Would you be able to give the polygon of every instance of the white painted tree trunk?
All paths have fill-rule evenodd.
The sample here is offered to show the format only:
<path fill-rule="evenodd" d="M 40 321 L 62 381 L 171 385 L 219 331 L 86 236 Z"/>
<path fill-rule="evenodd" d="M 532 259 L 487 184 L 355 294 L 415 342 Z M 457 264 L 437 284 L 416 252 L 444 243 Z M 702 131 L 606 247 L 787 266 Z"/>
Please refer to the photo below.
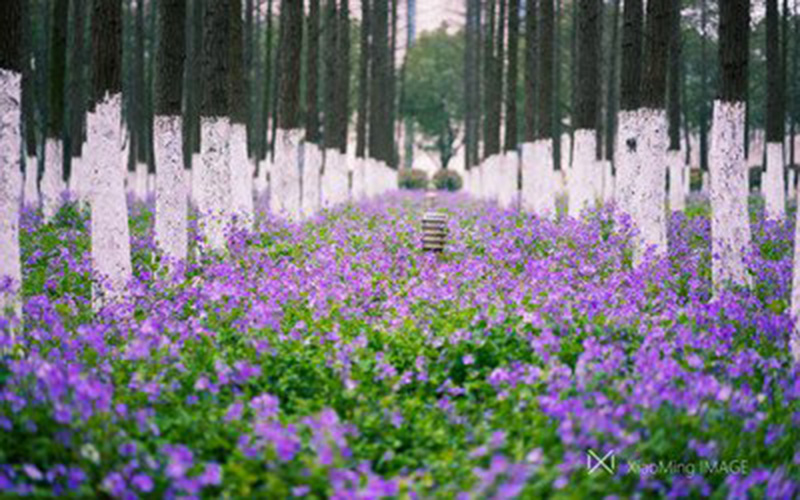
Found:
<path fill-rule="evenodd" d="M 787 198 L 791 200 L 796 200 L 796 174 L 794 168 L 789 168 L 788 173 Z"/>
<path fill-rule="evenodd" d="M 43 214 L 45 222 L 50 221 L 56 215 L 61 205 L 61 199 L 64 188 L 63 177 L 63 144 L 61 140 L 53 138 L 47 138 L 45 142 L 45 167 L 41 184 L 42 190 Z"/>
<path fill-rule="evenodd" d="M 568 214 L 572 217 L 579 217 L 582 211 L 588 208 L 593 207 L 599 196 L 598 184 L 600 184 L 599 165 L 596 159 L 596 131 L 588 129 L 582 129 L 574 131 L 574 142 L 573 159 L 568 179 L 569 197 Z"/>
<path fill-rule="evenodd" d="M 640 175 L 641 165 L 638 154 L 639 146 L 639 136 L 644 124 L 642 109 L 634 111 L 621 111 L 618 115 L 618 130 L 616 139 L 614 164 L 616 168 L 616 183 L 615 187 L 617 204 L 622 212 L 632 216 L 637 207 L 635 203 L 636 182 Z"/>
<path fill-rule="evenodd" d="M 92 267 L 94 276 L 98 281 L 93 290 L 94 304 L 96 308 L 106 303 L 120 299 L 125 295 L 126 288 L 132 276 L 132 271 L 127 204 L 124 182 L 123 146 L 121 125 L 121 94 L 108 95 L 96 105 L 96 111 L 87 116 L 88 137 L 87 148 L 87 160 L 92 171 L 91 222 L 92 250 Z"/>
<path fill-rule="evenodd" d="M 704 194 L 709 194 L 709 192 L 711 181 L 711 176 L 710 171 L 702 171 L 701 174 L 701 181 L 700 192 Z M 710 157 L 710 152 L 709 155 Z M 748 190 L 749 192 L 749 187 Z"/>
<path fill-rule="evenodd" d="M 324 172 L 321 181 L 322 208 L 330 209 L 341 203 L 347 202 L 349 198 L 348 169 L 347 156 L 342 154 L 336 149 L 327 149 L 324 153 Z M 370 196 L 380 194 L 380 167 L 377 161 L 371 160 L 365 168 L 366 185 Z"/>
<path fill-rule="evenodd" d="M 40 197 L 37 178 L 37 158 L 34 156 L 27 156 L 25 160 L 25 175 L 23 191 L 23 202 L 25 206 L 38 207 L 40 203 Z"/>
<path fill-rule="evenodd" d="M 201 117 L 201 150 L 202 160 L 199 170 L 194 174 L 199 174 L 198 210 L 200 215 L 198 226 L 203 240 L 209 249 L 220 252 L 226 248 L 227 233 L 231 222 L 231 183 L 230 150 L 231 125 L 228 117 Z"/>
<path fill-rule="evenodd" d="M 278 129 L 275 143 L 275 162 L 271 180 L 271 190 L 270 207 L 273 212 L 292 221 L 298 221 L 301 217 L 300 154 L 300 144 L 304 133 L 302 129 Z"/>
<path fill-rule="evenodd" d="M 357 202 L 361 200 L 365 197 L 366 185 L 366 181 L 365 177 L 366 173 L 365 162 L 363 158 L 355 157 L 351 163 L 352 167 L 352 197 L 354 202 Z"/>
<path fill-rule="evenodd" d="M 775 143 L 771 142 L 766 144 L 766 169 L 763 175 L 762 190 L 765 200 L 766 217 L 783 221 L 785 214 L 785 187 L 784 176 L 783 147 L 781 143 Z"/>
<path fill-rule="evenodd" d="M 21 75 L 16 72 L 0 69 L 0 280 L 11 280 L 7 287 L 3 286 L 4 292 L 0 292 L 0 316 L 4 316 L 7 308 L 11 308 L 17 316 L 21 316 L 21 302 L 19 293 L 21 286 L 21 268 L 19 238 L 20 185 L 22 181 L 20 171 L 22 137 L 20 123 L 21 113 L 20 109 L 21 97 Z"/>
<path fill-rule="evenodd" d="M 154 116 L 156 176 L 156 187 L 155 202 L 156 206 L 155 241 L 158 249 L 167 259 L 176 261 L 186 259 L 188 251 L 187 216 L 187 184 L 184 178 L 184 172 L 182 141 L 182 120 L 180 116 Z"/>
<path fill-rule="evenodd" d="M 190 199 L 195 208 L 199 207 L 199 201 L 201 197 L 202 188 L 201 181 L 201 171 L 203 163 L 201 153 L 192 153 L 191 164 L 191 194 Z"/>
<path fill-rule="evenodd" d="M 253 182 L 253 167 L 247 155 L 247 143 L 246 128 L 244 124 L 235 123 L 231 125 L 230 160 L 232 200 L 231 212 L 237 222 L 237 227 L 251 229 L 254 221 Z"/>
<path fill-rule="evenodd" d="M 319 211 L 321 192 L 321 173 L 323 157 L 322 152 L 318 145 L 305 141 L 302 145 L 302 213 L 304 218 L 309 218 L 314 216 Z"/>
<path fill-rule="evenodd" d="M 145 201 L 147 196 L 147 165 L 141 162 L 137 162 L 135 167 L 133 193 L 136 200 L 141 201 Z"/>
<path fill-rule="evenodd" d="M 666 212 L 666 184 L 668 135 L 667 130 L 668 124 L 666 111 L 662 109 L 641 109 L 641 116 L 644 120 L 638 144 L 639 161 L 641 166 L 638 178 L 639 182 L 635 184 L 635 203 L 637 207 L 633 214 L 640 232 L 640 244 L 639 251 L 643 253 L 647 248 L 654 247 L 658 254 L 666 253 L 667 247 Z"/>
<path fill-rule="evenodd" d="M 741 102 L 730 102 L 714 101 L 709 157 L 710 179 L 710 188 L 712 244 L 712 254 L 713 258 L 712 271 L 714 286 L 718 288 L 727 283 L 747 284 L 748 280 L 744 260 L 744 253 L 750 244 L 751 238 L 748 215 L 748 185 L 746 160 L 744 154 L 745 104 Z"/>
<path fill-rule="evenodd" d="M 607 160 L 603 160 L 599 162 L 602 174 L 602 199 L 604 203 L 609 203 L 614 199 L 615 187 L 615 180 L 613 174 L 611 161 Z"/>
<path fill-rule="evenodd" d="M 518 207 L 518 180 L 519 158 L 516 151 L 508 151 L 499 155 L 498 164 L 498 172 L 499 176 L 498 181 L 500 182 L 498 194 L 498 204 L 505 209 L 510 209 Z"/>
<path fill-rule="evenodd" d="M 555 191 L 552 155 L 552 139 L 541 139 L 530 143 L 522 144 L 522 183 L 521 204 L 523 209 L 539 216 L 548 217 L 555 213 Z"/>
<path fill-rule="evenodd" d="M 683 211 L 685 208 L 685 181 L 684 177 L 685 171 L 682 152 L 679 150 L 668 150 L 669 178 L 669 205 L 671 211 Z"/>
<path fill-rule="evenodd" d="M 81 204 L 83 201 L 83 183 L 86 176 L 82 157 L 71 157 L 71 170 L 69 184 L 68 188 L 73 198 Z"/>
<path fill-rule="evenodd" d="M 256 160 L 258 164 L 258 175 L 254 176 L 253 183 L 255 192 L 257 198 L 265 194 L 266 188 L 266 180 L 265 169 L 267 168 L 267 164 L 266 160 Z"/>

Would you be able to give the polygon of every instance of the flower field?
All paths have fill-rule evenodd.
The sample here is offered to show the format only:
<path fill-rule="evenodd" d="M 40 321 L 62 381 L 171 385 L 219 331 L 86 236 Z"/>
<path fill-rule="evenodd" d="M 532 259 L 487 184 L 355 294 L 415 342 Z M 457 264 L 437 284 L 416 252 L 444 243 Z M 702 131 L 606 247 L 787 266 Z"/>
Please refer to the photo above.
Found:
<path fill-rule="evenodd" d="M 670 221 L 668 256 L 634 263 L 629 222 L 605 207 L 579 221 L 564 217 L 555 222 L 475 202 L 460 195 L 439 195 L 438 206 L 449 214 L 450 244 L 442 257 L 419 252 L 422 197 L 399 194 L 342 208 L 297 225 L 262 215 L 254 232 L 238 231 L 230 237 L 227 256 L 201 255 L 168 275 L 154 256 L 152 205 L 137 204 L 130 215 L 135 276 L 126 301 L 92 313 L 88 219 L 74 204 L 65 205 L 53 222 L 44 226 L 35 213 L 22 214 L 24 325 L 2 321 L 0 336 L 0 495 L 142 498 L 565 498 L 642 497 L 791 498 L 800 494 L 800 370 L 793 365 L 788 345 L 793 225 L 764 222 L 758 202 L 751 203 L 754 247 L 747 258 L 753 287 L 711 294 L 710 230 L 707 203 L 696 198 Z"/>

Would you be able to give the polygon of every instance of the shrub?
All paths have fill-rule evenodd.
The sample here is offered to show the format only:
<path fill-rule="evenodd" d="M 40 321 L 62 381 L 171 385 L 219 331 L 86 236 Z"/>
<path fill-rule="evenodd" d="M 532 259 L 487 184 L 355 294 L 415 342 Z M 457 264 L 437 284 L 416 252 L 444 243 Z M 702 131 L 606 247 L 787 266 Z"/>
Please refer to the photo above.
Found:
<path fill-rule="evenodd" d="M 433 183 L 437 190 L 457 191 L 462 188 L 463 182 L 461 177 L 456 171 L 443 169 L 434 174 Z"/>
<path fill-rule="evenodd" d="M 416 190 L 423 190 L 428 188 L 428 177 L 425 171 L 418 169 L 401 169 L 399 173 L 399 185 L 401 189 Z"/>

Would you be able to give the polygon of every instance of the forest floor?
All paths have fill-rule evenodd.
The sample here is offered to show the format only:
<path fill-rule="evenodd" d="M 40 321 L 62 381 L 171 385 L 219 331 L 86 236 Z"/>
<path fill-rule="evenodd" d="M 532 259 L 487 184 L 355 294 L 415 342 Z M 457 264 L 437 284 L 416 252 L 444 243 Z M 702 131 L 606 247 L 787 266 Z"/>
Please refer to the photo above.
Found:
<path fill-rule="evenodd" d="M 648 256 L 634 266 L 630 222 L 608 206 L 591 212 L 581 221 L 563 217 L 550 221 L 472 201 L 462 195 L 438 195 L 437 208 L 449 214 L 449 245 L 442 256 L 420 252 L 423 197 L 399 192 L 381 199 L 342 207 L 295 225 L 260 213 L 254 231 L 239 230 L 231 236 L 227 255 L 195 255 L 172 276 L 158 265 L 153 238 L 153 203 L 138 203 L 130 210 L 135 277 L 126 302 L 92 313 L 88 214 L 68 204 L 49 225 L 29 210 L 23 216 L 24 328 L 12 342 L 6 321 L 0 328 L 0 449 L 0 493 L 138 496 L 401 498 L 424 497 L 451 498 L 600 498 L 604 496 L 708 496 L 788 498 L 800 492 L 800 371 L 792 364 L 788 343 L 794 211 L 783 224 L 764 220 L 760 200 L 752 201 L 753 244 L 747 258 L 754 285 L 711 296 L 708 202 L 697 198 L 670 220 L 668 256 Z"/>

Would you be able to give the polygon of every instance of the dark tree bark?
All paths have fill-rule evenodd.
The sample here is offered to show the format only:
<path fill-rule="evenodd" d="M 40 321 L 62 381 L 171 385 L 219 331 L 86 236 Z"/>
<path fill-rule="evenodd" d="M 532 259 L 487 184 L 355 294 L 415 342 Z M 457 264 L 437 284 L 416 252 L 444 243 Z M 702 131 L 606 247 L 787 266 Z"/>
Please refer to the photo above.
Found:
<path fill-rule="evenodd" d="M 33 36 L 33 29 L 30 17 L 30 2 L 25 0 L 14 0 L 9 2 L 0 2 L 0 9 L 5 9 L 0 13 L 1 19 L 8 19 L 8 27 L 0 33 L 0 37 L 7 36 L 7 40 L 0 43 L 13 44 L 20 43 L 19 53 L 16 49 L 3 49 L 12 51 L 9 53 L 32 54 L 34 50 Z M 25 147 L 25 154 L 29 157 L 34 157 L 36 153 L 36 135 L 37 127 L 36 122 L 37 108 L 35 84 L 35 77 L 31 62 L 32 57 L 21 57 L 20 63 L 22 76 L 22 122 Z M 14 33 L 17 29 L 21 30 L 21 42 L 13 41 Z M 16 28 L 12 26 L 18 18 L 20 23 Z"/>
<path fill-rule="evenodd" d="M 642 0 L 625 0 L 623 15 L 621 75 L 620 94 L 620 108 L 626 111 L 635 110 L 640 107 L 641 97 L 642 61 L 642 35 L 643 11 Z"/>
<path fill-rule="evenodd" d="M 341 0 L 338 11 L 338 18 L 336 25 L 338 32 L 337 38 L 338 46 L 337 52 L 338 64 L 338 70 L 336 76 L 337 81 L 336 86 L 337 92 L 335 104 L 337 109 L 336 114 L 337 119 L 336 128 L 336 146 L 342 154 L 347 151 L 347 139 L 349 119 L 350 73 L 350 33 L 349 0 Z M 394 102 L 392 89 L 390 104 Z M 393 71 L 391 64 L 389 69 Z"/>
<path fill-rule="evenodd" d="M 605 159 L 611 161 L 614 156 L 614 146 L 617 126 L 616 119 L 618 108 L 618 90 L 619 80 L 618 76 L 619 22 L 619 0 L 613 0 L 612 9 L 612 24 L 611 47 L 609 53 L 607 88 L 606 111 L 605 150 Z"/>
<path fill-rule="evenodd" d="M 554 57 L 555 17 L 553 0 L 540 0 L 539 44 L 538 81 L 538 127 L 536 139 L 554 138 L 553 121 L 553 106 L 554 98 L 553 94 L 555 61 Z"/>
<path fill-rule="evenodd" d="M 201 69 L 203 0 L 187 1 L 187 11 L 186 22 L 184 26 L 185 37 L 186 62 L 183 73 L 183 92 L 184 98 L 183 107 L 183 142 L 184 162 L 185 168 L 191 168 L 192 152 L 199 152 L 200 146 L 199 121 L 199 112 L 202 87 Z"/>
<path fill-rule="evenodd" d="M 501 147 L 501 129 L 503 108 L 504 86 L 506 54 L 505 49 L 506 38 L 505 34 L 506 32 L 507 4 L 509 0 L 497 0 L 498 4 L 497 35 L 495 43 L 496 56 L 495 58 L 494 83 L 496 91 L 493 101 L 493 124 L 496 129 L 493 133 L 496 137 L 497 143 L 495 153 L 499 152 Z"/>
<path fill-rule="evenodd" d="M 91 28 L 92 37 L 93 103 L 101 102 L 107 94 L 113 95 L 122 91 L 122 3 L 117 1 L 94 1 Z"/>
<path fill-rule="evenodd" d="M 85 129 L 84 125 L 85 99 L 86 90 L 84 69 L 86 64 L 84 55 L 85 7 L 84 0 L 70 0 L 69 25 L 69 66 L 67 91 L 68 97 L 67 104 L 69 121 L 68 125 L 69 131 L 65 145 L 72 157 L 80 157 L 82 153 L 82 148 Z"/>
<path fill-rule="evenodd" d="M 668 106 L 669 136 L 670 140 L 669 149 L 675 151 L 680 150 L 681 122 L 681 101 L 680 97 L 681 89 L 681 25 L 680 0 L 672 0 L 672 12 L 670 26 L 669 62 L 668 73 Z"/>
<path fill-rule="evenodd" d="M 800 118 L 800 35 L 800 13 L 796 12 L 794 16 L 793 29 L 793 54 L 791 60 L 792 101 L 792 108 L 790 122 L 790 165 L 797 166 L 796 156 L 795 139 L 797 123 Z"/>
<path fill-rule="evenodd" d="M 320 138 L 320 129 L 318 103 L 318 71 L 319 59 L 318 55 L 320 28 L 320 0 L 310 0 L 309 7 L 309 15 L 307 19 L 307 38 L 308 42 L 306 54 L 306 102 L 305 117 L 306 141 L 314 143 L 318 143 Z"/>
<path fill-rule="evenodd" d="M 129 121 L 129 130 L 131 142 L 131 161 L 128 165 L 131 170 L 135 169 L 136 162 L 145 162 L 147 154 L 146 109 L 146 97 L 145 48 L 144 44 L 145 40 L 144 13 L 146 7 L 144 0 L 137 0 L 135 9 L 134 44 L 134 61 L 132 70 L 133 86 L 133 94 L 132 99 L 127 99 L 127 109 L 130 114 Z"/>
<path fill-rule="evenodd" d="M 262 153 L 265 158 L 267 152 L 270 147 L 270 142 L 267 138 L 269 133 L 269 123 L 271 114 L 274 110 L 273 101 L 276 93 L 275 84 L 273 80 L 273 59 L 272 52 L 273 30 L 273 17 L 272 12 L 273 4 L 272 0 L 267 1 L 265 40 L 264 71 L 264 81 L 263 85 L 264 89 L 262 114 L 263 118 L 263 149 Z"/>
<path fill-rule="evenodd" d="M 338 109 L 337 98 L 340 68 L 338 58 L 339 35 L 338 22 L 338 11 L 337 0 L 327 0 L 325 11 L 325 22 L 324 26 L 325 48 L 324 80 L 325 90 L 324 137 L 324 148 L 329 149 L 338 147 L 338 141 L 337 125 L 340 120 L 337 116 Z"/>
<path fill-rule="evenodd" d="M 213 0 L 205 3 L 203 18 L 202 53 L 202 79 L 203 83 L 200 113 L 200 117 L 229 117 L 230 104 L 229 87 L 229 64 L 230 24 L 231 0 Z"/>
<path fill-rule="evenodd" d="M 718 94 L 718 99 L 724 102 L 745 102 L 747 97 L 749 42 L 750 0 L 727 0 L 719 3 L 719 41 L 720 78 Z"/>
<path fill-rule="evenodd" d="M 367 136 L 367 126 L 369 110 L 369 92 L 370 84 L 369 80 L 370 68 L 369 66 L 371 49 L 370 46 L 370 0 L 361 0 L 360 52 L 359 57 L 359 67 L 358 104 L 356 130 L 356 156 L 362 158 L 366 156 Z"/>
<path fill-rule="evenodd" d="M 371 26 L 372 30 L 371 71 L 371 96 L 379 96 L 384 94 L 390 85 L 390 65 L 388 22 L 388 0 L 373 0 L 372 8 Z M 369 153 L 372 157 L 391 165 L 393 153 L 393 127 L 391 121 L 391 103 L 386 99 L 372 99 L 370 103 L 369 139 Z"/>
<path fill-rule="evenodd" d="M 511 151 L 516 150 L 518 137 L 517 126 L 517 106 L 518 52 L 519 22 L 519 0 L 508 0 L 508 73 L 506 82 L 505 117 L 505 151 Z"/>
<path fill-rule="evenodd" d="M 157 19 L 158 40 L 156 50 L 154 114 L 164 116 L 181 116 L 181 106 L 183 95 L 182 79 L 184 68 L 185 52 L 186 0 L 159 0 L 157 6 L 158 10 Z"/>
<path fill-rule="evenodd" d="M 231 123 L 242 124 L 247 124 L 248 107 L 246 77 L 244 69 L 244 53 L 243 46 L 244 38 L 242 14 L 242 0 L 230 0 L 230 17 L 229 65 L 230 71 L 228 76 L 230 88 L 229 93 Z"/>
<path fill-rule="evenodd" d="M 66 71 L 66 51 L 67 33 L 68 5 L 68 0 L 54 0 L 50 6 L 52 10 L 52 18 L 48 57 L 49 71 L 47 82 L 48 89 L 47 130 L 47 137 L 61 139 L 64 133 L 64 114 L 65 102 L 64 95 Z"/>
<path fill-rule="evenodd" d="M 23 16 L 26 0 L 3 0 L 0 4 L 0 20 L 2 20 L 2 30 L 0 30 L 0 68 L 16 72 L 21 73 L 23 68 Z"/>
<path fill-rule="evenodd" d="M 280 32 L 281 42 L 279 74 L 278 109 L 277 126 L 282 129 L 295 129 L 300 127 L 300 87 L 302 42 L 303 20 L 303 3 L 295 0 L 282 0 L 280 15 Z"/>
<path fill-rule="evenodd" d="M 774 0 L 766 0 L 766 71 L 767 83 L 766 136 L 767 142 L 782 142 L 784 133 L 784 99 L 782 82 L 783 78 L 780 49 L 778 1 Z"/>
<path fill-rule="evenodd" d="M 524 61 L 525 115 L 525 123 L 524 138 L 525 142 L 533 142 L 536 138 L 536 122 L 537 74 L 538 73 L 537 66 L 539 62 L 537 38 L 537 0 L 526 0 L 525 9 L 525 57 Z M 541 0 L 543 3 L 548 0 Z"/>
<path fill-rule="evenodd" d="M 701 51 L 700 84 L 701 104 L 699 126 L 699 141 L 700 165 L 703 172 L 708 172 L 708 134 L 709 110 L 707 92 L 708 85 L 707 68 L 707 31 L 708 17 L 706 0 L 701 0 Z"/>
<path fill-rule="evenodd" d="M 465 108 L 465 168 L 468 169 L 479 163 L 479 138 L 480 108 L 472 103 L 480 102 L 479 46 L 480 40 L 480 0 L 468 0 L 466 15 L 464 69 L 465 96 L 467 104 Z"/>
<path fill-rule="evenodd" d="M 494 76 L 496 69 L 496 59 L 494 47 L 495 37 L 495 0 L 487 0 L 485 4 L 486 8 L 486 21 L 483 34 L 484 38 L 483 59 L 484 64 L 483 83 L 484 92 L 483 151 L 483 157 L 486 158 L 498 152 L 499 148 L 499 137 L 496 132 L 498 128 L 495 124 L 494 107 L 494 100 L 497 93 L 496 82 Z M 499 124 L 499 116 L 496 120 Z"/>
<path fill-rule="evenodd" d="M 577 100 L 573 118 L 574 124 L 573 130 L 584 129 L 596 129 L 599 112 L 600 77 L 599 70 L 599 27 L 601 20 L 602 0 L 580 0 L 578 8 L 578 27 L 577 96 Z"/>
<path fill-rule="evenodd" d="M 665 109 L 667 77 L 667 66 L 671 33 L 671 14 L 673 0 L 647 0 L 647 34 L 645 38 L 645 69 L 642 82 L 642 103 L 643 107 L 654 109 Z"/>
<path fill-rule="evenodd" d="M 560 21 L 563 10 L 561 0 L 555 0 L 553 50 L 554 57 L 553 98 L 552 102 L 553 110 L 553 161 L 555 170 L 561 170 L 561 155 L 563 154 L 561 150 L 562 119 L 561 100 L 561 85 L 562 79 L 561 66 L 562 62 L 561 45 L 562 30 Z"/>

